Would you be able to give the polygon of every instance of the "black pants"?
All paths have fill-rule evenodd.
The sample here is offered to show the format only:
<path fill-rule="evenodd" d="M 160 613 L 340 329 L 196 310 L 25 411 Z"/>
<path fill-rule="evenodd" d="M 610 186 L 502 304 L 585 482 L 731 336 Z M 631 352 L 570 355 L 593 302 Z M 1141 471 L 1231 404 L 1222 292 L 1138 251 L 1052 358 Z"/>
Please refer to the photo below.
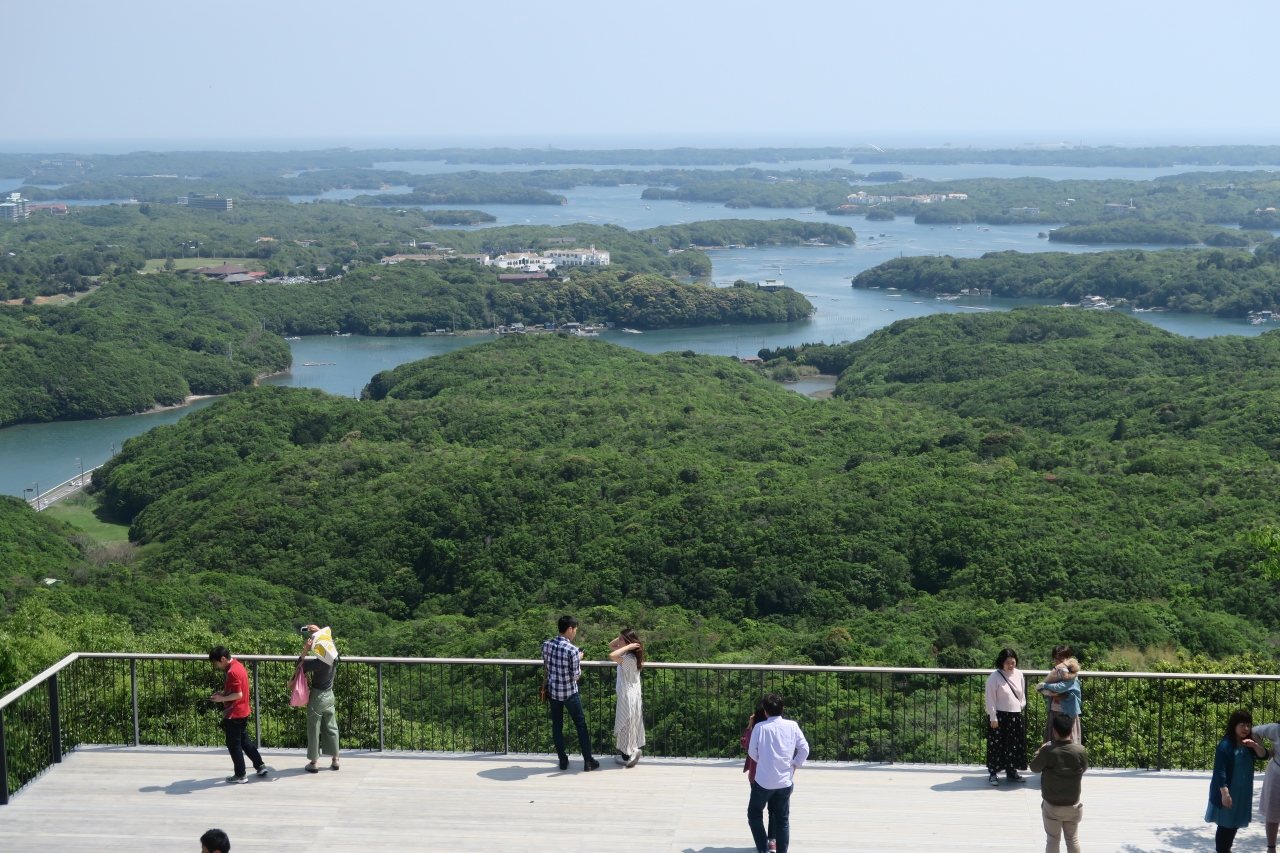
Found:
<path fill-rule="evenodd" d="M 580 694 L 576 693 L 563 701 L 553 699 L 549 701 L 553 740 L 559 759 L 567 759 L 563 730 L 563 711 L 567 710 L 576 727 L 581 753 L 585 762 L 590 763 L 593 759 L 591 745 Z"/>
<path fill-rule="evenodd" d="M 226 745 L 233 761 L 234 773 L 237 777 L 246 775 L 245 755 L 247 754 L 252 761 L 255 769 L 260 768 L 264 763 L 253 741 L 249 736 L 247 732 L 249 717 L 233 719 L 229 718 L 223 720 L 222 724 L 226 738 Z"/>
<path fill-rule="evenodd" d="M 1215 849 L 1216 853 L 1231 853 L 1234 840 L 1238 830 L 1237 828 L 1229 828 L 1218 825 L 1215 836 Z"/>

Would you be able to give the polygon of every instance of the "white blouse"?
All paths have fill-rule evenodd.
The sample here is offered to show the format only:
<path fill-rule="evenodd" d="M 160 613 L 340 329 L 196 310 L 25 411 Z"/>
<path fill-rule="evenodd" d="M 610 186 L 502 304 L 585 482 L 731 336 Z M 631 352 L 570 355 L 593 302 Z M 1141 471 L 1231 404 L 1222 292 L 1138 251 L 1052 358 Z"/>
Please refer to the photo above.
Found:
<path fill-rule="evenodd" d="M 996 670 L 987 679 L 985 693 L 985 704 L 988 717 L 992 722 L 997 719 L 997 711 L 1020 713 L 1026 707 L 1026 684 L 1024 675 L 1015 667 L 1012 673 L 1006 673 L 1002 670 Z"/>

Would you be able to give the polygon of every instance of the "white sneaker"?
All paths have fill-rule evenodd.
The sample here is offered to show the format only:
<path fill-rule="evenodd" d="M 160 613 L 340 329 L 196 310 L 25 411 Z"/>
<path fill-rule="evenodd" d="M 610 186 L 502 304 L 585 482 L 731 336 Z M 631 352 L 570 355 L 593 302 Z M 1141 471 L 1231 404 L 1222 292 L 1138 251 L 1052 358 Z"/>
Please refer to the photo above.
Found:
<path fill-rule="evenodd" d="M 618 765 L 626 766 L 629 760 L 620 754 L 617 755 L 615 755 L 615 760 Z"/>
<path fill-rule="evenodd" d="M 625 764 L 626 767 L 635 767 L 641 757 L 642 749 L 637 748 L 630 758 Z"/>

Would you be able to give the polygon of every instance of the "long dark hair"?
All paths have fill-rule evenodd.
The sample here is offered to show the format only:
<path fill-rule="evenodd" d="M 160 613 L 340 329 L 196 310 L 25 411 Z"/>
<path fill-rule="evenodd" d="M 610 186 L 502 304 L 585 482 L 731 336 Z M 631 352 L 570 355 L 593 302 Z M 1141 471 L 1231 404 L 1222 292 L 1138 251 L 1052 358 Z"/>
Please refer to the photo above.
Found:
<path fill-rule="evenodd" d="M 1239 745 L 1240 742 L 1236 734 L 1236 726 L 1244 722 L 1252 727 L 1252 716 L 1249 710 L 1241 709 L 1233 712 L 1230 716 L 1227 725 L 1225 737 L 1231 741 L 1233 745 Z"/>
<path fill-rule="evenodd" d="M 623 628 L 620 632 L 619 636 L 628 644 L 636 644 L 639 646 L 630 653 L 635 655 L 638 670 L 643 669 L 645 658 L 645 652 L 643 644 L 634 630 L 630 628 Z"/>
<path fill-rule="evenodd" d="M 1051 662 L 1056 663 L 1058 662 L 1059 658 L 1065 659 L 1071 657 L 1072 653 L 1071 647 L 1067 645 L 1057 645 L 1052 649 L 1051 656 Z"/>
<path fill-rule="evenodd" d="M 762 700 L 758 702 L 751 719 L 751 726 L 762 722 L 768 718 L 768 714 L 764 706 L 763 698 Z"/>
<path fill-rule="evenodd" d="M 1005 648 L 1000 651 L 995 663 L 995 668 L 999 670 L 1003 669 L 1003 666 L 1006 661 L 1011 658 L 1015 659 L 1015 663 L 1018 658 L 1018 653 L 1011 648 Z"/>

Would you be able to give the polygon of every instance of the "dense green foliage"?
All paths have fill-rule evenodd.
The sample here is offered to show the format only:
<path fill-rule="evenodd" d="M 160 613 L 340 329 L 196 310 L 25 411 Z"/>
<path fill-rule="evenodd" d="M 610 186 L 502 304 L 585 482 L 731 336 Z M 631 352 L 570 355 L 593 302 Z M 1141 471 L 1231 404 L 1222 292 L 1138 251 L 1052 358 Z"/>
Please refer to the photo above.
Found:
<path fill-rule="evenodd" d="M 392 211 L 359 209 L 339 204 L 294 204 L 284 201 L 236 201 L 232 211 L 218 212 L 171 204 L 117 205 L 70 207 L 67 215 L 54 217 L 40 212 L 25 220 L 0 222 L 0 301 L 85 290 L 89 283 L 85 277 L 141 269 L 145 259 L 200 257 L 249 259 L 248 266 L 277 274 L 314 273 L 316 266 L 374 261 L 406 248 L 403 243 L 432 240 L 431 225 L 482 222 L 494 218 L 479 211 Z"/>
<path fill-rule="evenodd" d="M 805 318 L 813 311 L 809 301 L 793 290 L 766 292 L 722 288 L 650 274 L 637 274 L 620 267 L 572 270 L 567 281 L 553 279 L 515 284 L 498 281 L 499 270 L 462 260 L 420 266 L 412 262 L 385 267 L 362 267 L 340 279 L 284 288 L 268 284 L 237 288 L 235 299 L 263 318 L 269 328 L 289 335 L 339 332 L 375 335 L 420 335 L 440 327 L 473 330 L 517 322 L 531 324 L 607 321 L 647 329 L 732 323 L 779 322 Z"/>
<path fill-rule="evenodd" d="M 1268 231 L 1245 231 L 1191 222 L 1147 221 L 1134 219 L 1124 219 L 1119 221 L 1082 225 L 1071 225 L 1051 230 L 1049 236 L 1050 241 L 1089 244 L 1113 244 L 1117 243 L 1187 245 L 1202 243 L 1210 246 L 1243 248 L 1252 244 L 1272 241 L 1273 235 Z"/>
<path fill-rule="evenodd" d="M 460 612 L 477 619 L 512 616 L 534 601 L 559 606 L 671 606 L 738 623 L 742 618 L 846 624 L 905 601 L 987 601 L 1024 602 L 1029 608 L 1058 597 L 1076 604 L 1045 604 L 1062 635 L 1091 649 L 1176 646 L 1220 655 L 1257 645 L 1280 611 L 1279 591 L 1252 568 L 1258 552 L 1235 537 L 1269 516 L 1279 452 L 1270 431 L 1280 345 L 1275 338 L 1185 340 L 1121 316 L 1037 308 L 977 317 L 943 315 L 900 323 L 844 350 L 849 355 L 837 402 L 808 402 L 724 360 L 676 354 L 649 356 L 594 342 L 562 338 L 510 339 L 409 365 L 376 377 L 364 402 L 281 388 L 254 389 L 136 440 L 97 478 L 106 508 L 125 516 L 138 513 L 132 535 L 162 547 L 154 562 L 172 575 L 217 569 L 317 591 L 332 601 L 361 603 L 399 619 Z M 1245 576 L 1253 594 L 1237 594 Z"/>
<path fill-rule="evenodd" d="M 236 298 L 231 288 L 187 282 L 172 276 L 116 276 L 85 298 L 64 306 L 0 306 L 0 426 L 21 422 L 102 417 L 143 411 L 158 405 L 180 404 L 189 394 L 223 394 L 252 384 L 258 374 L 287 368 L 291 360 L 289 348 L 278 336 L 264 332 L 257 314 Z"/>
<path fill-rule="evenodd" d="M 956 148 L 950 147 L 909 149 L 859 150 L 854 156 L 854 162 L 912 165 L 937 164 L 1010 164 L 1014 165 L 1098 167 L 1105 166 L 1147 167 L 1192 166 L 1257 166 L 1280 164 L 1280 145 L 1215 145 L 1211 146 L 1152 146 L 1148 147 L 1076 146 L 1046 149 L 1027 148 L 1009 149 Z"/>
<path fill-rule="evenodd" d="M 1280 199 L 1280 178 L 1272 171 L 1173 174 L 1151 180 L 1052 180 L 1041 178 L 983 178 L 942 181 L 912 180 L 874 191 L 878 194 L 908 196 L 942 193 L 964 193 L 969 199 L 926 203 L 907 201 L 887 202 L 876 207 L 913 215 L 920 224 L 978 222 L 996 224 L 1028 223 L 1111 224 L 1134 221 L 1171 227 L 1178 223 L 1240 223 L 1249 228 L 1264 228 Z M 1125 232 L 1117 230 L 1115 239 L 1127 239 Z"/>
<path fill-rule="evenodd" d="M 857 275 L 852 286 L 860 288 L 892 288 L 929 293 L 955 293 L 971 287 L 990 288 L 995 296 L 1018 298 L 1044 298 L 1077 303 L 1084 295 L 1098 295 L 1120 304 L 1193 313 L 1211 313 L 1225 317 L 1244 317 L 1249 311 L 1274 310 L 1280 307 L 1280 268 L 1268 245 L 1258 252 L 1172 249 L 1159 251 L 1129 250 L 1074 254 L 1050 252 L 1041 253 L 993 252 L 974 259 L 943 257 L 915 257 L 894 259 Z"/>
<path fill-rule="evenodd" d="M 0 301 L 84 291 L 94 276 L 140 269 L 144 259 L 181 258 L 185 256 L 241 258 L 246 265 L 274 274 L 315 274 L 319 266 L 368 264 L 395 253 L 456 249 L 459 254 L 553 249 L 567 239 L 611 251 L 613 263 L 633 271 L 706 277 L 712 272 L 709 258 L 701 251 L 683 251 L 692 246 L 800 244 L 804 242 L 853 243 L 855 232 L 842 226 L 790 220 L 719 220 L 630 232 L 617 226 L 518 226 L 462 231 L 432 229 L 432 222 L 493 218 L 476 211 L 377 210 L 328 203 L 295 205 L 278 201 L 252 201 L 224 213 L 172 205 L 107 206 L 72 209 L 64 218 L 39 214 L 26 221 L 0 222 Z"/>

